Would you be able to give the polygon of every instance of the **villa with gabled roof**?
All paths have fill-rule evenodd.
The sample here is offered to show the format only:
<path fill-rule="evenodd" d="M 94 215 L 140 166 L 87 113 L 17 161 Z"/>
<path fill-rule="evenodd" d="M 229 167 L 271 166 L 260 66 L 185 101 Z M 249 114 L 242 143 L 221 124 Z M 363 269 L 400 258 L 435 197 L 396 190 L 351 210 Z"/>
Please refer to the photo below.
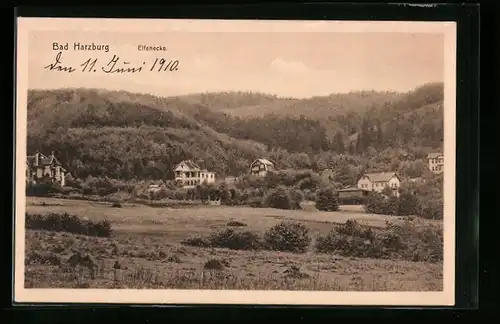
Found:
<path fill-rule="evenodd" d="M 265 177 L 269 171 L 274 171 L 275 167 L 274 163 L 267 159 L 261 158 L 253 161 L 250 166 L 250 174 L 258 176 Z"/>
<path fill-rule="evenodd" d="M 39 152 L 37 152 L 33 155 L 27 156 L 26 167 L 26 179 L 27 183 L 31 183 L 35 184 L 43 179 L 47 179 L 62 186 L 65 186 L 65 178 L 68 173 L 61 163 L 55 156 L 53 151 L 49 157 Z"/>
<path fill-rule="evenodd" d="M 370 191 L 382 192 L 386 188 L 391 189 L 394 195 L 398 195 L 398 191 L 401 184 L 401 180 L 396 172 L 374 172 L 370 173 L 365 173 L 358 181 L 357 188 Z"/>
<path fill-rule="evenodd" d="M 205 169 L 201 169 L 200 166 L 195 163 L 191 160 L 184 160 L 176 165 L 174 168 L 175 180 L 177 182 L 185 188 L 192 188 L 198 185 L 205 183 L 213 183 L 215 180 L 215 172 L 210 172 Z"/>

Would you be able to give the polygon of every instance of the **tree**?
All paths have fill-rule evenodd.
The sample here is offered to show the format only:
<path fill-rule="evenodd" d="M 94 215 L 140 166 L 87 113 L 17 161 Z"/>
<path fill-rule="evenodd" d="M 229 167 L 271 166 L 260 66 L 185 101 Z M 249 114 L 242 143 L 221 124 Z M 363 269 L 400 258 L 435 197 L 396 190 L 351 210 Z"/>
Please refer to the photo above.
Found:
<path fill-rule="evenodd" d="M 290 196 L 290 194 L 287 188 L 282 186 L 278 186 L 277 188 L 271 189 L 268 192 L 264 197 L 262 201 L 262 204 L 267 207 L 275 208 L 280 209 L 293 209 L 294 205 Z"/>
<path fill-rule="evenodd" d="M 398 198 L 396 213 L 397 215 L 402 216 L 417 215 L 418 213 L 419 207 L 419 203 L 418 199 L 415 195 L 408 191 L 403 191 Z"/>
<path fill-rule="evenodd" d="M 226 205 L 231 203 L 231 199 L 230 192 L 228 186 L 225 182 L 221 182 L 218 189 L 219 189 L 219 193 L 221 202 L 221 204 L 226 204 Z"/>
<path fill-rule="evenodd" d="M 333 150 L 338 153 L 344 153 L 345 151 L 345 149 L 343 137 L 341 132 L 337 132 L 334 136 L 332 146 L 333 146 Z"/>
<path fill-rule="evenodd" d="M 339 207 L 337 191 L 336 193 L 333 188 L 329 187 L 328 188 L 320 189 L 317 194 L 316 197 L 316 201 L 315 206 L 318 210 L 325 211 L 333 212 L 334 211 L 338 211 Z"/>

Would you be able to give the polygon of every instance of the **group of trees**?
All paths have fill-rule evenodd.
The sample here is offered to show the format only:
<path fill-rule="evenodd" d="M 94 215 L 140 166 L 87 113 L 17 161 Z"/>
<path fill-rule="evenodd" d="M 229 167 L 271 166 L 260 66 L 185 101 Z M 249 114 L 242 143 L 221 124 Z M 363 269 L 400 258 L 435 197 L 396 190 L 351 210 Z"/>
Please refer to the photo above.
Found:
<path fill-rule="evenodd" d="M 380 193 L 372 193 L 368 198 L 365 205 L 366 211 L 370 213 L 390 215 L 405 216 L 417 215 L 425 218 L 434 219 L 442 219 L 444 210 L 443 199 L 443 174 L 438 174 L 418 182 L 408 182 L 403 184 L 399 191 L 399 197 L 390 195 L 390 190 Z"/>

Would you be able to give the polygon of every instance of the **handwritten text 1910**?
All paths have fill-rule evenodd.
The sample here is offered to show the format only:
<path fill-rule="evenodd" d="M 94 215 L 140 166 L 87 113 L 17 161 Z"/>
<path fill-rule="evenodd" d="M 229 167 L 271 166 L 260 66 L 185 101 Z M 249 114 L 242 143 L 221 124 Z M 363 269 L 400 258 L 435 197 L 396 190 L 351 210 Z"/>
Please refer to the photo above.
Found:
<path fill-rule="evenodd" d="M 62 52 L 58 52 L 53 62 L 43 68 L 49 71 L 73 73 L 78 71 L 83 72 L 102 72 L 107 74 L 120 73 L 137 73 L 145 71 L 152 72 L 174 72 L 179 70 L 179 60 L 168 60 L 164 58 L 156 58 L 150 62 L 143 61 L 135 64 L 130 63 L 132 62 L 122 60 L 119 56 L 115 55 L 109 60 L 105 60 L 105 63 L 101 63 L 98 58 L 89 58 L 76 65 L 65 65 L 62 60 Z"/>

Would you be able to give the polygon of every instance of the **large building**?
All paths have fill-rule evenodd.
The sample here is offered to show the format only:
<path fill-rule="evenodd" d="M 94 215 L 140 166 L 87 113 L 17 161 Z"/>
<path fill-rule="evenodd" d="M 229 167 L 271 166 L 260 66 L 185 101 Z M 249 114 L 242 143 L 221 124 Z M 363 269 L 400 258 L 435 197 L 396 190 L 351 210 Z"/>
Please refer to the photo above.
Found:
<path fill-rule="evenodd" d="M 376 173 L 367 173 L 362 176 L 358 181 L 357 188 L 370 191 L 381 192 L 386 188 L 390 188 L 394 195 L 398 195 L 401 181 L 396 172 L 380 172 Z"/>
<path fill-rule="evenodd" d="M 435 173 L 440 173 L 444 171 L 444 155 L 441 153 L 429 153 L 427 156 L 429 170 Z"/>
<path fill-rule="evenodd" d="M 265 177 L 269 171 L 273 171 L 275 170 L 275 166 L 273 162 L 272 162 L 267 159 L 261 159 L 263 158 L 255 160 L 251 163 L 250 168 L 250 174 L 253 175 L 258 176 Z"/>
<path fill-rule="evenodd" d="M 215 173 L 206 170 L 202 170 L 197 164 L 190 160 L 186 160 L 181 162 L 174 167 L 175 181 L 181 184 L 185 188 L 192 188 L 198 185 L 205 183 L 209 184 L 215 182 Z"/>
<path fill-rule="evenodd" d="M 63 167 L 60 161 L 55 157 L 54 152 L 53 151 L 49 157 L 39 152 L 38 152 L 33 155 L 27 156 L 26 169 L 26 179 L 27 183 L 35 184 L 45 179 L 51 181 L 65 187 L 65 179 L 67 174 L 67 170 Z"/>

